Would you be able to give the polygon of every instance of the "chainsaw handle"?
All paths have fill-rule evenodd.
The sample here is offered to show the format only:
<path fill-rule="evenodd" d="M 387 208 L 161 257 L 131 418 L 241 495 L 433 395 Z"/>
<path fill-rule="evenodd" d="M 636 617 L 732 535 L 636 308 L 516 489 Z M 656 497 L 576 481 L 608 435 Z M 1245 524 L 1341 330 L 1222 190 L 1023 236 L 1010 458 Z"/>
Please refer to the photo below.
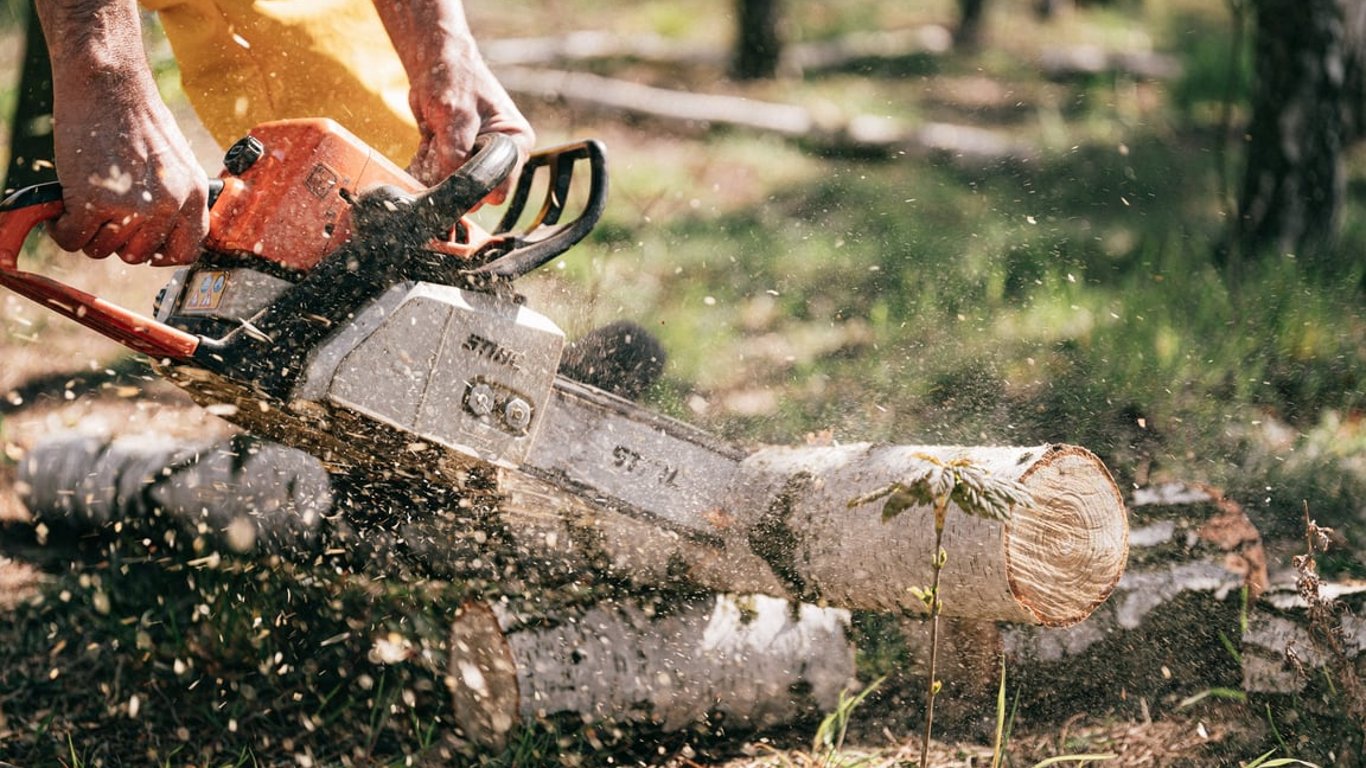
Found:
<path fill-rule="evenodd" d="M 448 235 L 453 224 L 481 202 L 507 179 L 519 160 L 519 151 L 515 142 L 504 133 L 484 133 L 477 137 L 470 157 L 459 169 L 435 186 L 413 197 L 410 204 L 414 213 L 419 218 L 421 231 L 434 238 L 442 239 Z"/>
<path fill-rule="evenodd" d="M 186 359 L 192 356 L 199 342 L 199 338 L 42 275 L 18 270 L 18 257 L 29 234 L 40 223 L 56 219 L 63 213 L 62 190 L 57 182 L 49 182 L 18 190 L 0 202 L 0 284 L 130 348 L 158 359 Z"/>
<path fill-rule="evenodd" d="M 538 168 L 547 167 L 550 175 L 544 200 L 540 209 L 522 234 L 506 237 L 514 245 L 509 251 L 467 273 L 476 276 L 512 280 L 540 267 L 582 240 L 594 227 L 604 211 L 608 187 L 604 146 L 596 140 L 586 140 L 536 152 L 527 161 L 503 217 L 494 231 L 494 235 L 507 235 L 520 219 L 527 202 Z M 590 181 L 584 210 L 577 218 L 566 224 L 559 223 L 564 212 L 576 163 L 581 160 L 589 161 Z"/>

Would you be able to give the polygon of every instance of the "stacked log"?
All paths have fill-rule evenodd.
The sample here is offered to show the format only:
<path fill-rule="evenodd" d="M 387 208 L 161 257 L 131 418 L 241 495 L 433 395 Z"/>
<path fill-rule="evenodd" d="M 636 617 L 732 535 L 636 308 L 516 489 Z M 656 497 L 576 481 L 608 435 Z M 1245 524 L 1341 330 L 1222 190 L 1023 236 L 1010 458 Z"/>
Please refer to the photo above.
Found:
<path fill-rule="evenodd" d="M 1348 767 L 1366 765 L 1366 582 L 1325 582 L 1319 579 L 1310 562 L 1300 558 L 1294 583 L 1275 584 L 1250 613 L 1243 637 L 1242 685 L 1256 711 L 1265 713 L 1283 739 L 1314 747 L 1305 757 Z"/>
<path fill-rule="evenodd" d="M 841 610 L 802 605 L 763 596 L 677 599 L 659 607 L 636 601 L 607 601 L 591 606 L 522 613 L 499 602 L 469 602 L 455 615 L 451 634 L 448 682 L 453 696 L 456 722 L 468 739 L 484 746 L 501 749 L 513 729 L 565 715 L 588 724 L 605 721 L 651 725 L 669 733 L 702 722 L 745 731 L 764 728 L 835 709 L 841 692 L 855 685 L 854 648 L 848 637 L 849 613 Z"/>

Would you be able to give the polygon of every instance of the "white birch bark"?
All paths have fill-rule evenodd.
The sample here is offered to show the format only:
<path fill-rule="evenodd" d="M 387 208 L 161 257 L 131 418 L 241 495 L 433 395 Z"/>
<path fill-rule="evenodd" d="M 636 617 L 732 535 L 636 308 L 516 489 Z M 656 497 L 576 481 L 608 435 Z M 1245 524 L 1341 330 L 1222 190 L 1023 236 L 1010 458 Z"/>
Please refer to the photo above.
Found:
<path fill-rule="evenodd" d="M 653 516 L 626 501 L 572 492 L 523 472 L 502 470 L 492 507 L 477 515 L 463 507 L 412 510 L 400 525 L 404 551 L 447 578 L 464 578 L 463 565 L 493 558 L 550 576 L 541 583 L 591 582 L 607 577 L 643 588 L 699 587 L 722 593 L 753 593 L 850 609 L 924 611 L 913 590 L 931 584 L 934 549 L 933 511 L 913 506 L 884 521 L 884 501 L 850 506 L 851 501 L 907 477 L 930 456 L 945 461 L 964 457 L 999 477 L 1019 481 L 1033 494 L 1034 505 L 1015 509 L 1009 521 L 984 520 L 951 508 L 943 539 L 948 558 L 940 583 L 945 616 L 1060 626 L 1080 622 L 1108 596 L 1123 570 L 1127 553 L 1127 519 L 1123 500 L 1103 464 L 1086 450 L 1062 445 L 1012 449 L 855 445 L 764 449 L 745 457 L 717 457 L 713 471 L 696 470 L 688 484 L 645 486 L 638 494 L 648 508 L 669 510 L 670 519 Z M 249 530 L 238 551 L 264 545 L 307 553 L 334 532 L 318 531 L 318 521 L 345 528 L 345 515 L 327 516 L 328 484 L 316 460 L 298 451 L 261 443 L 245 454 L 222 445 L 197 452 L 198 459 L 169 474 L 163 469 L 190 449 L 67 436 L 35 447 L 20 468 L 31 510 L 40 518 L 93 524 L 152 515 L 145 501 L 163 509 L 178 524 L 213 531 Z"/>
<path fill-rule="evenodd" d="M 717 596 L 676 602 L 657 609 L 647 603 L 606 602 L 587 608 L 564 608 L 544 616 L 521 615 L 499 603 L 471 602 L 462 607 L 453 622 L 448 680 L 453 695 L 456 723 L 472 741 L 494 748 L 502 746 L 513 729 L 545 718 L 567 715 L 589 722 L 648 723 L 670 732 L 706 719 L 723 721 L 728 728 L 759 729 L 834 708 L 842 690 L 854 683 L 854 650 L 848 636 L 849 613 L 760 596 Z"/>
<path fill-rule="evenodd" d="M 1122 497 L 1106 469 L 1090 451 L 1065 445 L 1018 448 L 880 446 L 860 444 L 798 448 L 767 448 L 742 461 L 736 483 L 715 493 L 718 502 L 692 520 L 681 521 L 682 532 L 666 531 L 613 508 L 567 497 L 512 471 L 501 477 L 508 527 L 531 558 L 571 555 L 604 565 L 617 577 L 645 586 L 686 581 L 720 592 L 752 592 L 852 609 L 924 611 L 911 589 L 927 587 L 932 580 L 933 511 L 915 506 L 884 522 L 882 501 L 849 508 L 850 501 L 908 475 L 925 454 L 944 460 L 965 457 L 997 475 L 1024 483 L 1036 502 L 1004 522 L 980 519 L 951 508 L 943 541 L 949 558 L 940 581 L 945 615 L 1034 624 L 1067 625 L 1081 621 L 1107 597 L 1122 573 L 1127 555 L 1127 519 Z"/>

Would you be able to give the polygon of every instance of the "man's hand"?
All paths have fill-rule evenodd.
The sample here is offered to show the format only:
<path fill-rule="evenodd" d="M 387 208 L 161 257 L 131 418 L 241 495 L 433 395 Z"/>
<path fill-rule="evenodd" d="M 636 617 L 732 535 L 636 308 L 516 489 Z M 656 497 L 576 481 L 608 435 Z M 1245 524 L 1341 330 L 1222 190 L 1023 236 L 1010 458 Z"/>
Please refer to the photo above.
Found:
<path fill-rule="evenodd" d="M 498 131 L 511 137 L 517 145 L 523 162 L 536 142 L 531 127 L 480 56 L 458 0 L 375 0 L 375 4 L 407 72 L 411 86 L 409 102 L 421 130 L 421 144 L 408 169 L 422 183 L 435 184 L 458 169 L 466 160 L 478 134 Z M 506 183 L 490 197 L 490 203 L 501 203 L 520 172 L 520 161 Z"/>
<path fill-rule="evenodd" d="M 194 261 L 208 229 L 207 177 L 157 91 L 142 48 L 137 6 L 133 0 L 55 0 L 38 4 L 53 63 L 54 95 L 54 138 L 58 176 L 62 185 L 65 213 L 50 227 L 51 236 L 62 248 L 102 259 L 115 252 L 127 263 L 179 264 Z"/>

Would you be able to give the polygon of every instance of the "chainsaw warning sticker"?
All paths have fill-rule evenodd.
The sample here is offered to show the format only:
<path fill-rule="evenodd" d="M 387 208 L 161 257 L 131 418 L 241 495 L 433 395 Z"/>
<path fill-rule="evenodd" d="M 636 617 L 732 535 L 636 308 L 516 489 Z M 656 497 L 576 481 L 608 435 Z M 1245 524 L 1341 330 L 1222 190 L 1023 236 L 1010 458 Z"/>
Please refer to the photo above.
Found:
<path fill-rule="evenodd" d="M 222 300 L 227 283 L 228 272 L 223 271 L 205 271 L 196 273 L 190 277 L 189 289 L 182 306 L 182 311 L 189 313 L 205 313 L 218 309 Z"/>

